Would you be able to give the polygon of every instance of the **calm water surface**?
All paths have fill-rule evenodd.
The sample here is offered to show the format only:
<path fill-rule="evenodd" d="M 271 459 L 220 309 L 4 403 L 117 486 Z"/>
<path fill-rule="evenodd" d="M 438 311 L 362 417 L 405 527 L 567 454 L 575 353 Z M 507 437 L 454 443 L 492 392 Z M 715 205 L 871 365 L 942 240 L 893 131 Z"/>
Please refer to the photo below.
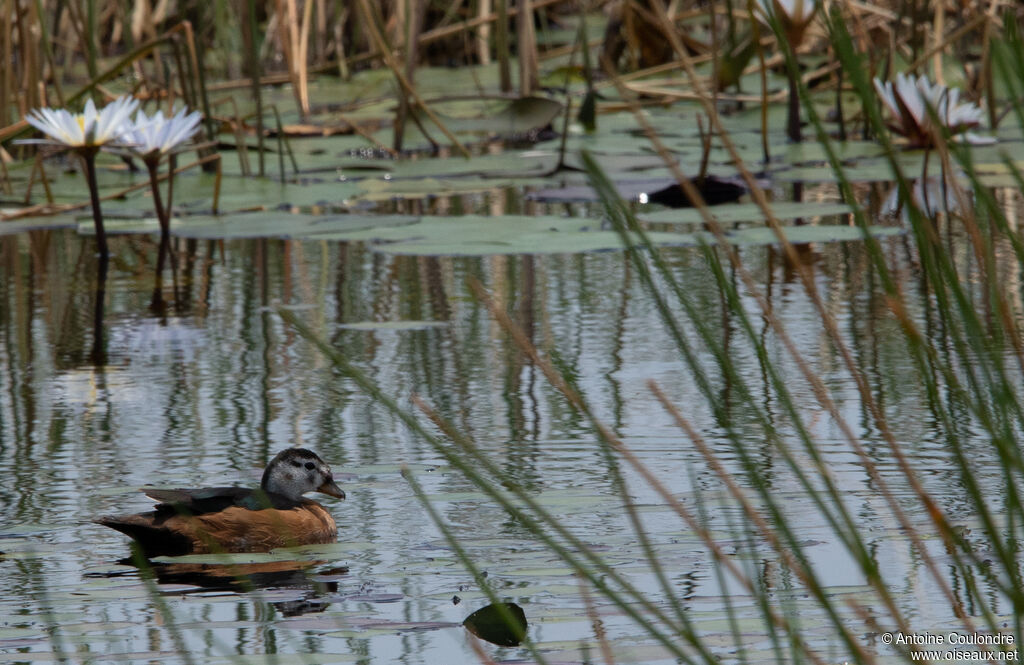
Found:
<path fill-rule="evenodd" d="M 438 454 L 332 368 L 312 345 L 282 323 L 277 308 L 292 310 L 403 405 L 417 393 L 491 454 L 509 475 L 658 602 L 665 602 L 629 524 L 594 435 L 470 294 L 468 279 L 478 279 L 542 349 L 558 351 L 594 408 L 686 505 L 704 507 L 709 528 L 799 612 L 803 596 L 767 547 L 748 548 L 736 528 L 738 513 L 704 460 L 649 393 L 645 381 L 655 379 L 733 471 L 739 470 L 721 429 L 622 253 L 536 257 L 438 258 L 392 257 L 359 245 L 285 240 L 179 241 L 180 281 L 164 313 L 151 312 L 153 242 L 143 237 L 116 238 L 105 316 L 107 365 L 91 363 L 94 265 L 90 242 L 68 230 L 0 237 L 0 563 L 0 662 L 238 663 L 478 663 L 459 621 L 487 602 L 399 473 L 406 464 L 499 593 L 524 607 L 534 636 L 554 662 L 593 662 L 597 648 L 575 577 L 522 527 L 494 506 Z M 322 499 L 339 523 L 339 544 L 323 550 L 309 577 L 293 570 L 264 571 L 260 590 L 244 591 L 180 570 L 152 591 L 135 568 L 120 562 L 128 553 L 126 537 L 89 522 L 98 515 L 148 509 L 138 487 L 255 484 L 266 461 L 289 444 L 312 448 L 333 466 L 349 500 Z M 933 420 L 860 246 L 850 243 L 813 247 L 807 254 L 820 290 L 924 482 L 957 520 L 972 527 L 947 449 L 934 433 Z M 825 458 L 907 615 L 926 631 L 957 624 L 840 432 L 820 408 L 776 337 L 762 329 L 770 353 L 785 370 Z M 788 330 L 898 493 L 910 495 L 791 268 L 771 249 L 755 248 L 742 255 Z M 714 566 L 698 540 L 637 475 L 627 472 L 627 483 L 675 592 L 699 631 L 731 644 Z M 865 582 L 815 514 L 787 468 L 766 443 L 749 441 L 760 469 L 793 514 L 830 592 L 857 596 Z M 695 249 L 669 253 L 676 275 L 701 302 L 703 321 L 717 331 L 783 431 L 791 432 L 734 315 L 725 310 L 709 268 Z M 614 607 L 598 601 L 598 611 L 621 663 L 674 662 Z M 841 662 L 845 653 L 820 614 L 808 609 L 799 618 L 811 641 Z M 903 238 L 885 240 L 885 251 L 913 294 L 917 277 Z M 983 462 L 994 454 L 977 441 L 980 478 L 998 494 L 1001 475 Z M 524 649 L 485 647 L 497 661 L 530 660 Z M 747 628 L 753 653 L 770 651 L 757 620 Z M 742 589 L 729 587 L 740 616 L 757 617 Z M 352 325 L 396 321 L 429 322 L 409 329 Z M 722 400 L 731 402 L 731 387 L 712 370 Z M 908 501 L 913 522 L 928 520 Z M 743 429 L 742 404 L 731 417 Z"/>

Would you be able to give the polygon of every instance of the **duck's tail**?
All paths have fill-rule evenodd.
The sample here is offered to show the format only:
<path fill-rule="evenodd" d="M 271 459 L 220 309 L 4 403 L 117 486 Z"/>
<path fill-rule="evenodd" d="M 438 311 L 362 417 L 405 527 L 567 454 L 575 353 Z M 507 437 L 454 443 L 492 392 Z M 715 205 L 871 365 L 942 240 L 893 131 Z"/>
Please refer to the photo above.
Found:
<path fill-rule="evenodd" d="M 194 544 L 193 540 L 184 534 L 178 533 L 166 527 L 155 522 L 156 512 L 126 515 L 102 517 L 92 521 L 98 524 L 114 529 L 132 538 L 138 545 L 146 557 L 161 556 L 174 556 L 192 553 Z"/>

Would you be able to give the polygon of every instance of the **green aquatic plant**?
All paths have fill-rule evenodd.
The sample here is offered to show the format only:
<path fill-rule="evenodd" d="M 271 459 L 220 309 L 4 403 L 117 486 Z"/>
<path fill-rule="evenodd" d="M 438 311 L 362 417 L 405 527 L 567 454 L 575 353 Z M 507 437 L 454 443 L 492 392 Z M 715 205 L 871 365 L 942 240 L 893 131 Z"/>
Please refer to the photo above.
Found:
<path fill-rule="evenodd" d="M 158 165 L 165 157 L 172 156 L 185 149 L 185 145 L 198 130 L 202 116 L 197 110 L 187 114 L 188 109 L 183 107 L 173 116 L 166 118 L 160 110 L 149 116 L 139 110 L 134 120 L 127 123 L 118 144 L 143 161 L 147 168 L 150 178 L 154 204 L 163 236 L 169 233 L 170 212 L 171 200 L 168 196 L 167 207 L 163 205 L 159 189 Z M 169 181 L 173 184 L 173 172 L 169 176 Z"/>
<path fill-rule="evenodd" d="M 183 106 L 174 116 L 165 116 L 159 109 L 150 117 L 140 109 L 133 121 L 128 121 L 117 145 L 143 161 L 148 171 L 154 206 L 161 229 L 161 237 L 157 265 L 157 285 L 154 291 L 154 305 L 158 305 L 160 300 L 160 285 L 166 258 L 170 253 L 170 218 L 172 203 L 174 175 L 174 159 L 176 154 L 186 149 L 187 144 L 198 130 L 202 115 L 197 111 L 190 112 Z M 168 194 L 165 206 L 162 198 L 159 185 L 159 164 L 166 156 L 170 161 L 168 180 Z"/>

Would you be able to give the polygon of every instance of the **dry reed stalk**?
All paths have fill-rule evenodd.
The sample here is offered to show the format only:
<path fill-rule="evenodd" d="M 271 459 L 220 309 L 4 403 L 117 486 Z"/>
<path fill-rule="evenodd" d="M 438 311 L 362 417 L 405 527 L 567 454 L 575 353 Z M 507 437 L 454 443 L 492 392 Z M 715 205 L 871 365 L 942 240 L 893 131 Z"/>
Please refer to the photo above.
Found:
<path fill-rule="evenodd" d="M 314 4 L 314 0 L 306 0 L 303 9 L 302 23 L 299 36 L 297 64 L 300 87 L 301 109 L 303 118 L 308 114 L 310 105 L 308 83 L 308 53 Z"/>
<path fill-rule="evenodd" d="M 490 35 L 491 31 L 489 21 L 481 24 L 478 28 L 475 42 L 478 61 L 480 65 L 488 65 L 491 61 L 490 46 Z M 492 0 L 479 0 L 478 7 L 478 17 L 485 17 L 491 15 L 493 6 Z"/>
<path fill-rule="evenodd" d="M 473 19 L 453 25 L 433 29 L 422 33 L 418 42 L 421 47 L 442 39 L 474 29 L 489 23 L 496 23 L 495 36 L 495 50 L 500 62 L 503 54 L 507 62 L 509 48 L 508 45 L 507 22 L 509 18 L 517 16 L 520 11 L 515 7 L 507 7 L 508 0 L 494 0 L 494 11 L 486 16 L 479 16 Z M 347 60 L 350 65 L 358 64 L 381 57 L 381 51 L 373 45 L 369 51 L 355 55 Z M 565 0 L 535 0 L 531 6 L 536 9 L 564 1 Z M 324 65 L 313 69 L 315 71 L 325 71 L 335 68 L 335 65 Z M 397 46 L 391 49 L 395 54 L 400 53 L 401 47 Z M 511 78 L 509 75 L 509 86 L 507 91 L 511 89 Z M 506 17 L 504 22 L 500 18 L 503 13 Z"/>
<path fill-rule="evenodd" d="M 37 152 L 26 188 L 24 200 L 24 204 L 28 205 L 31 199 L 31 194 L 37 172 L 43 186 L 47 201 L 50 205 L 54 203 L 52 191 L 49 185 L 49 180 L 46 174 L 43 161 L 42 153 Z"/>
<path fill-rule="evenodd" d="M 321 19 L 316 23 L 315 34 L 314 50 L 317 61 L 320 65 L 324 62 L 328 47 L 329 40 L 328 31 L 328 25 L 331 23 L 327 19 L 328 14 L 326 0 L 315 0 L 315 5 L 316 15 Z"/>
<path fill-rule="evenodd" d="M 299 57 L 300 51 L 300 28 L 296 4 L 296 0 L 276 0 L 276 22 L 281 50 L 284 55 L 297 106 L 302 117 L 306 117 L 309 112 L 308 91 L 305 87 L 303 76 L 304 69 Z"/>
<path fill-rule="evenodd" d="M 510 40 L 508 31 L 510 14 L 509 0 L 496 0 L 495 15 L 497 21 L 495 35 L 495 47 L 498 60 L 500 89 L 502 93 L 512 93 Z"/>
<path fill-rule="evenodd" d="M 425 6 L 422 0 L 401 0 L 399 6 L 403 9 L 397 17 L 404 20 L 404 73 L 407 81 L 414 86 L 419 51 L 417 45 L 422 23 Z M 413 114 L 408 95 L 400 95 L 394 130 L 394 150 L 399 153 L 402 149 L 405 128 L 410 118 L 418 125 L 421 131 L 436 148 L 435 144 L 417 118 Z"/>
<path fill-rule="evenodd" d="M 191 104 L 192 108 L 201 109 L 205 116 L 209 114 L 206 89 L 204 82 L 203 69 L 200 65 L 193 27 L 190 21 L 184 20 L 164 33 L 169 36 L 179 32 L 183 33 L 188 55 L 188 62 L 195 79 L 193 83 L 194 88 L 192 92 Z M 183 78 L 183 88 L 187 79 Z M 214 138 L 208 135 L 208 139 Z"/>
<path fill-rule="evenodd" d="M 13 197 L 13 189 L 11 185 L 9 172 L 7 166 L 7 161 L 12 159 L 7 151 L 0 146 L 0 176 L 3 176 L 0 180 L 0 189 L 6 194 Z"/>
<path fill-rule="evenodd" d="M 935 76 L 935 81 L 941 85 L 945 85 L 944 69 L 942 62 L 942 55 L 943 47 L 939 46 L 944 40 L 942 39 L 945 28 L 945 2 L 938 2 L 934 4 L 934 11 L 932 27 L 932 34 L 935 44 L 931 47 L 933 61 L 932 65 Z"/>
<path fill-rule="evenodd" d="M 536 37 L 535 33 L 533 8 L 531 0 L 517 0 L 517 6 L 519 10 L 516 21 L 517 33 L 517 49 L 519 76 L 519 97 L 528 97 L 539 85 L 539 66 Z"/>
<path fill-rule="evenodd" d="M 376 44 L 386 65 L 392 72 L 405 94 L 411 96 L 417 105 L 424 113 L 442 132 L 456 149 L 460 151 L 464 157 L 469 158 L 470 154 L 466 148 L 429 107 L 404 75 L 394 58 L 377 26 L 373 16 L 372 8 L 367 0 L 358 0 L 358 4 L 361 11 L 368 35 L 371 41 Z"/>
<path fill-rule="evenodd" d="M 14 1 L 16 28 L 19 44 L 19 55 L 22 60 L 21 81 L 18 87 L 23 94 L 17 96 L 19 115 L 24 115 L 29 109 L 39 105 L 42 98 L 39 94 L 39 88 L 34 83 L 46 80 L 39 70 L 35 35 L 40 33 L 39 22 L 33 11 L 26 5 L 22 8 L 20 3 Z"/>
<path fill-rule="evenodd" d="M 16 136 L 31 127 L 23 118 L 6 127 L 0 128 L 0 143 Z"/>
<path fill-rule="evenodd" d="M 991 21 L 997 26 L 1001 28 L 1001 23 L 997 17 L 991 17 L 991 20 L 986 14 L 978 14 L 969 21 L 942 39 L 940 39 L 936 35 L 936 41 L 919 56 L 915 59 L 907 66 L 906 71 L 916 71 L 924 65 L 928 59 L 938 55 L 945 49 L 971 31 L 985 23 Z"/>
<path fill-rule="evenodd" d="M 0 127 L 8 125 L 10 121 L 9 111 L 11 104 L 10 96 L 12 92 L 11 79 L 11 67 L 9 63 L 13 63 L 13 48 L 10 21 L 10 5 L 15 0 L 1 0 L 0 5 L 0 65 L 0 115 Z"/>

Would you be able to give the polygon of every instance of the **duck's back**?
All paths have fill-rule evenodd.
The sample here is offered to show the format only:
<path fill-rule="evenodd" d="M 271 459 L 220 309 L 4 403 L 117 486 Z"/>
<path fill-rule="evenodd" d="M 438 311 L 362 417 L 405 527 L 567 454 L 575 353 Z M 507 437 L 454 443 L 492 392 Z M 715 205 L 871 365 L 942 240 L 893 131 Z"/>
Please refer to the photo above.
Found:
<path fill-rule="evenodd" d="M 150 512 L 101 518 L 95 522 L 119 531 L 135 539 L 146 556 L 175 555 L 193 553 L 263 551 L 285 546 L 333 542 L 337 536 L 336 524 L 331 514 L 317 502 L 307 499 L 296 501 L 259 490 L 234 487 L 197 489 L 145 490 L 147 495 L 161 502 Z"/>

